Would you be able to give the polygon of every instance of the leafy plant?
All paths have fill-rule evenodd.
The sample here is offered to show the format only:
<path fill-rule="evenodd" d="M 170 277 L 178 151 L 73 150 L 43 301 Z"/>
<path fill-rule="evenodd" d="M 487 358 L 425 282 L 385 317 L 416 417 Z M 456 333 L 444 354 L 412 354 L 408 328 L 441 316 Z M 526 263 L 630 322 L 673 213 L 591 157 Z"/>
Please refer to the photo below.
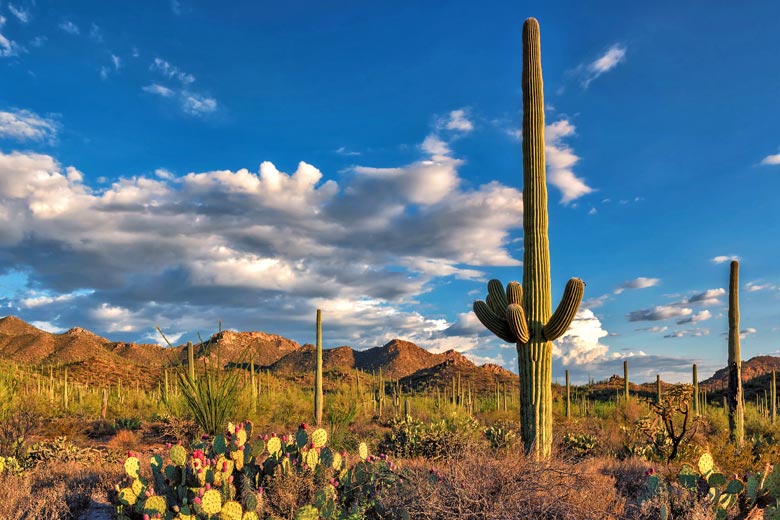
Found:
<path fill-rule="evenodd" d="M 180 367 L 177 373 L 180 390 L 187 408 L 197 425 L 207 434 L 212 436 L 222 431 L 229 418 L 233 415 L 237 407 L 241 380 L 239 371 L 235 369 L 224 371 L 221 365 L 218 349 L 216 353 L 218 362 L 214 363 L 210 356 L 213 346 L 211 340 L 204 342 L 199 337 L 200 343 L 207 355 L 203 359 L 203 371 L 199 375 L 192 366 Z M 172 346 L 160 329 L 158 330 L 168 344 Z M 219 332 L 222 332 L 220 323 Z"/>
<path fill-rule="evenodd" d="M 132 431 L 140 429 L 142 424 L 140 419 L 136 417 L 119 417 L 115 419 L 114 426 L 116 430 L 130 430 Z"/>

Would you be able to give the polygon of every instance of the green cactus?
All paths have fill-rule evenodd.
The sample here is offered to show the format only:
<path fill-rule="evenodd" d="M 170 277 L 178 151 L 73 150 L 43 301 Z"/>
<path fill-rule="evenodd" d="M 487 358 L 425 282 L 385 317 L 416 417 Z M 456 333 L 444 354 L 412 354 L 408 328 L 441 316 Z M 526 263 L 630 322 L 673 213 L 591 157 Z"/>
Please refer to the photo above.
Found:
<path fill-rule="evenodd" d="M 365 442 L 361 442 L 359 445 L 358 449 L 358 453 L 361 460 L 364 461 L 368 458 L 369 452 L 368 453 L 368 448 Z"/>
<path fill-rule="evenodd" d="M 318 427 L 322 422 L 323 406 L 323 396 L 322 377 L 323 369 L 322 346 L 322 311 L 317 308 L 316 317 L 316 347 L 315 358 L 316 362 L 315 375 L 314 408 L 315 423 Z"/>
<path fill-rule="evenodd" d="M 206 491 L 201 499 L 201 507 L 204 513 L 208 515 L 214 515 L 220 513 L 222 509 L 222 498 L 220 492 L 214 489 Z"/>
<path fill-rule="evenodd" d="M 169 456 L 170 460 L 177 466 L 182 467 L 186 464 L 187 456 L 186 450 L 183 446 L 179 445 L 175 445 L 170 448 Z"/>
<path fill-rule="evenodd" d="M 560 337 L 565 333 L 575 316 L 584 292 L 584 282 L 576 278 L 569 280 L 558 308 L 552 312 L 548 231 L 547 197 L 544 146 L 544 113 L 539 26 L 535 19 L 529 18 L 523 26 L 523 170 L 524 244 L 523 283 L 509 282 L 505 291 L 500 281 L 492 280 L 488 283 L 487 302 L 478 301 L 474 303 L 474 312 L 483 324 L 501 339 L 517 345 L 520 380 L 521 434 L 526 452 L 538 459 L 550 458 L 552 444 L 552 341 Z"/>
<path fill-rule="evenodd" d="M 231 501 L 226 501 L 223 505 L 219 515 L 220 520 L 242 520 L 243 516 L 243 512 L 241 504 L 235 501 L 229 500 Z"/>
<path fill-rule="evenodd" d="M 323 428 L 318 428 L 312 433 L 311 437 L 311 441 L 315 448 L 320 448 L 324 447 L 327 442 L 328 438 L 327 432 Z"/>
<path fill-rule="evenodd" d="M 712 511 L 717 519 L 725 519 L 730 508 L 737 504 L 740 495 L 745 489 L 744 483 L 738 479 L 729 479 L 718 470 L 711 455 L 705 452 L 700 457 L 697 463 L 698 473 L 689 464 L 683 464 L 678 478 L 681 484 L 689 489 L 697 490 L 699 481 L 704 480 L 709 488 L 707 497 L 712 507 Z"/>
<path fill-rule="evenodd" d="M 143 513 L 153 517 L 157 515 L 163 516 L 167 510 L 167 506 L 165 498 L 161 496 L 154 495 L 147 498 L 144 503 L 143 508 Z"/>
<path fill-rule="evenodd" d="M 124 468 L 126 473 L 129 477 L 133 479 L 137 479 L 139 475 L 140 465 L 140 460 L 132 455 L 125 460 L 124 464 Z"/>
<path fill-rule="evenodd" d="M 319 510 L 312 505 L 305 505 L 298 509 L 295 516 L 295 520 L 319 520 L 320 518 Z"/>
<path fill-rule="evenodd" d="M 738 291 L 739 265 L 738 261 L 732 261 L 730 267 L 728 327 L 728 390 L 727 395 L 730 440 L 741 447 L 744 441 L 744 410 L 741 374 L 741 361 L 739 329 L 739 306 Z"/>

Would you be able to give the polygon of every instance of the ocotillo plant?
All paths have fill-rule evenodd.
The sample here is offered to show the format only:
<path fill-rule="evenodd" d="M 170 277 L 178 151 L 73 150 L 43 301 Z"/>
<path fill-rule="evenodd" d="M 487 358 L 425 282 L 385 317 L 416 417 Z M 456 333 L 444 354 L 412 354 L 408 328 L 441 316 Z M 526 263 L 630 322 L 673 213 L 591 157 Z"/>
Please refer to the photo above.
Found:
<path fill-rule="evenodd" d="M 322 371 L 323 371 L 322 348 L 322 313 L 320 309 L 317 309 L 316 318 L 316 362 L 315 385 L 314 400 L 315 422 L 318 427 L 322 420 L 323 406 Z"/>
<path fill-rule="evenodd" d="M 739 328 L 739 320 L 738 280 L 739 262 L 732 261 L 730 265 L 728 329 L 728 414 L 730 439 L 738 445 L 742 445 L 744 440 L 744 416 L 741 374 L 741 362 Z"/>
<path fill-rule="evenodd" d="M 552 341 L 563 335 L 573 320 L 583 296 L 584 283 L 575 277 L 567 283 L 562 300 L 553 314 L 551 292 L 544 134 L 545 125 L 539 24 L 531 17 L 523 25 L 523 70 L 522 75 L 523 109 L 522 143 L 524 176 L 523 187 L 523 216 L 524 244 L 523 283 L 511 282 L 504 288 L 499 280 L 491 280 L 488 284 L 487 302 L 479 301 L 474 303 L 474 313 L 486 327 L 503 340 L 517 345 L 520 383 L 521 434 L 526 452 L 538 459 L 550 458 L 552 443 Z"/>

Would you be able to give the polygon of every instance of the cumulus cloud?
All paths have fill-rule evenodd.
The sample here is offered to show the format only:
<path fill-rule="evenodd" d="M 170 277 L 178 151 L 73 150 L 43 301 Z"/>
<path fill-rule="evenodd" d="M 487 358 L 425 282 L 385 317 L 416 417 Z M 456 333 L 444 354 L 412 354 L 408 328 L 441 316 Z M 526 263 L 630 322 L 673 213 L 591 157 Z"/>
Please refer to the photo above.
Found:
<path fill-rule="evenodd" d="M 719 264 L 727 262 L 735 261 L 739 261 L 739 256 L 735 255 L 721 255 L 714 257 L 710 260 L 714 263 Z"/>
<path fill-rule="evenodd" d="M 607 346 L 600 343 L 601 339 L 608 336 L 608 332 L 604 330 L 600 321 L 590 309 L 583 309 L 578 312 L 570 327 L 564 335 L 553 343 L 553 356 L 559 358 L 563 365 L 578 365 L 591 363 L 604 357 L 608 350 Z"/>
<path fill-rule="evenodd" d="M 712 315 L 710 311 L 706 309 L 702 311 L 677 322 L 678 325 L 689 324 L 697 323 L 703 321 L 710 319 Z"/>
<path fill-rule="evenodd" d="M 584 180 L 576 176 L 573 171 L 573 167 L 581 159 L 574 152 L 570 146 L 564 142 L 566 138 L 574 135 L 576 128 L 568 119 L 562 119 L 546 126 L 545 131 L 545 150 L 548 181 L 561 191 L 562 195 L 561 204 L 567 204 L 594 191 L 591 187 L 587 186 Z"/>
<path fill-rule="evenodd" d="M 773 166 L 780 165 L 780 153 L 776 154 L 766 155 L 761 161 L 760 164 L 766 166 Z"/>
<path fill-rule="evenodd" d="M 522 223 L 522 197 L 518 191 L 495 182 L 476 187 L 462 188 L 458 171 L 461 161 L 429 150 L 419 161 L 396 167 L 358 166 L 346 173 L 342 185 L 326 178 L 315 166 L 302 162 L 289 174 L 267 161 L 257 169 L 198 171 L 179 176 L 161 168 L 149 176 L 123 177 L 100 189 L 89 186 L 76 168 L 63 166 L 51 155 L 24 152 L 0 153 L 0 269 L 21 268 L 29 278 L 28 286 L 43 292 L 20 297 L 14 304 L 27 320 L 52 321 L 58 326 L 79 325 L 137 340 L 158 324 L 172 331 L 208 331 L 229 314 L 226 327 L 280 333 L 301 341 L 318 306 L 328 314 L 329 341 L 372 347 L 398 335 L 432 348 L 458 348 L 478 358 L 489 357 L 489 339 L 465 335 L 442 335 L 450 325 L 440 317 L 427 317 L 414 310 L 415 298 L 429 290 L 434 282 L 452 277 L 472 280 L 485 278 L 480 266 L 519 265 L 510 253 L 510 233 Z"/>
<path fill-rule="evenodd" d="M 58 128 L 56 121 L 50 118 L 43 117 L 27 110 L 15 110 L 13 111 L 0 111 L 0 138 L 11 138 L 21 141 L 43 141 L 55 139 Z"/>
<path fill-rule="evenodd" d="M 441 127 L 448 130 L 453 130 L 465 133 L 471 132 L 474 128 L 473 122 L 469 118 L 465 109 L 458 109 L 450 112 L 447 118 L 440 122 Z"/>
<path fill-rule="evenodd" d="M 586 66 L 580 68 L 583 72 L 582 85 L 585 89 L 589 86 L 591 82 L 605 73 L 613 69 L 619 64 L 625 61 L 626 52 L 626 48 L 619 44 L 614 44 L 601 56 Z"/>
<path fill-rule="evenodd" d="M 628 320 L 632 322 L 641 321 L 657 321 L 687 316 L 691 315 L 693 311 L 691 308 L 683 307 L 676 305 L 666 305 L 643 309 L 630 312 L 627 316 Z"/>
<path fill-rule="evenodd" d="M 628 289 L 640 289 L 652 287 L 658 285 L 661 280 L 657 278 L 653 278 L 639 277 L 632 280 L 629 280 L 622 283 L 614 290 L 614 294 L 619 294 Z"/>
<path fill-rule="evenodd" d="M 694 294 L 682 302 L 681 305 L 696 304 L 696 305 L 705 306 L 718 305 L 722 303 L 720 297 L 724 296 L 726 293 L 725 289 L 721 288 L 717 288 L 713 289 L 709 289 L 703 292 Z"/>

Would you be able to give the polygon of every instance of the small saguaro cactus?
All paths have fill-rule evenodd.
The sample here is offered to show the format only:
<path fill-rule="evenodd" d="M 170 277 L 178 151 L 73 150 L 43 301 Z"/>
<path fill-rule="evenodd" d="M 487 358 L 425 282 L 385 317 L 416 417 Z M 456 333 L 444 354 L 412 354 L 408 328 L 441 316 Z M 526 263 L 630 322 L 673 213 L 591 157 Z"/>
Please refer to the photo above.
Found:
<path fill-rule="evenodd" d="M 315 422 L 318 427 L 321 424 L 323 411 L 323 386 L 322 375 L 323 369 L 322 346 L 322 313 L 320 309 L 317 309 L 316 316 L 316 354 L 315 352 L 316 364 L 314 402 Z"/>
<path fill-rule="evenodd" d="M 740 447 L 744 441 L 744 412 L 741 373 L 741 361 L 739 327 L 739 302 L 738 298 L 739 266 L 738 261 L 732 261 L 730 267 L 728 326 L 728 387 L 727 396 L 730 439 Z"/>
<path fill-rule="evenodd" d="M 574 318 L 583 296 L 584 282 L 574 277 L 567 283 L 563 297 L 556 311 L 552 312 L 544 135 L 545 125 L 539 25 L 536 19 L 530 18 L 523 25 L 523 70 L 522 75 L 523 109 L 522 145 L 524 178 L 523 185 L 523 218 L 524 244 L 523 283 L 511 282 L 505 288 L 499 280 L 491 280 L 488 284 L 488 295 L 486 301 L 474 301 L 474 312 L 481 322 L 499 338 L 517 346 L 520 381 L 521 434 L 526 452 L 538 459 L 550 458 L 552 444 L 552 341 L 564 334 Z"/>

